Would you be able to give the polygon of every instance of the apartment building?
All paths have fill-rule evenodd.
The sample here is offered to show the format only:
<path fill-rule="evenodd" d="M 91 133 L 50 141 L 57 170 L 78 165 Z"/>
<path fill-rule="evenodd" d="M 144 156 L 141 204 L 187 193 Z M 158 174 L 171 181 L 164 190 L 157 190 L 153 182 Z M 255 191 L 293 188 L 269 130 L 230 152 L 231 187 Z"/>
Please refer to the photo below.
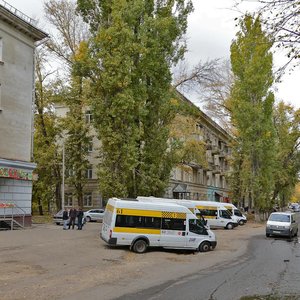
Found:
<path fill-rule="evenodd" d="M 31 207 L 33 171 L 36 165 L 32 161 L 33 108 L 34 82 L 34 57 L 36 42 L 41 41 L 48 35 L 36 27 L 35 21 L 13 7 L 5 1 L 0 0 L 0 135 L 1 139 L 0 146 L 0 215 L 9 214 L 13 208 L 19 207 L 18 215 L 21 210 L 25 218 L 25 224 L 31 225 Z"/>
<path fill-rule="evenodd" d="M 203 167 L 194 163 L 174 168 L 171 174 L 169 185 L 165 192 L 164 197 L 169 198 L 201 200 L 220 201 L 225 202 L 230 201 L 228 185 L 226 179 L 226 175 L 229 170 L 228 158 L 230 157 L 230 149 L 229 145 L 231 137 L 228 133 L 202 111 L 198 107 L 199 111 L 199 118 L 196 127 L 196 136 L 192 137 L 204 142 L 206 146 L 206 154 L 207 166 Z M 104 203 L 98 187 L 97 172 L 97 166 L 98 162 L 97 153 L 100 143 L 95 136 L 93 128 L 90 136 L 93 136 L 89 153 L 90 168 L 87 170 L 86 175 L 88 181 L 85 187 L 84 198 L 84 209 L 88 209 L 94 207 L 102 207 Z M 65 206 L 78 205 L 74 195 L 74 188 L 66 186 L 65 191 Z M 66 115 L 69 110 L 63 106 L 56 106 L 56 115 L 62 117 Z M 86 122 L 92 122 L 92 113 L 88 108 L 84 111 Z M 195 107 L 195 105 L 183 96 L 179 94 L 180 99 Z"/>
<path fill-rule="evenodd" d="M 197 121 L 195 138 L 204 142 L 206 146 L 206 156 L 207 166 L 204 167 L 194 163 L 182 166 L 177 166 L 172 172 L 169 186 L 164 196 L 167 198 L 216 201 L 221 202 L 230 202 L 230 196 L 228 184 L 226 180 L 226 176 L 230 170 L 229 167 L 229 159 L 231 155 L 230 143 L 231 137 L 227 132 L 202 111 L 199 109 L 199 117 Z M 194 106 L 188 99 L 181 95 L 181 99 L 189 104 L 189 105 Z"/>

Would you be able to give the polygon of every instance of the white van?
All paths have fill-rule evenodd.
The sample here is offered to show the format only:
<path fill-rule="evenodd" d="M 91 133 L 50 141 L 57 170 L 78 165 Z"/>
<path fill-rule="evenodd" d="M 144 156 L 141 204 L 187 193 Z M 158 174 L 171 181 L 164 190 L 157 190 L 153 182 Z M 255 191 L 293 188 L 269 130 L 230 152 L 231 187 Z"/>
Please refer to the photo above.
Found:
<path fill-rule="evenodd" d="M 266 237 L 273 235 L 287 236 L 291 238 L 298 235 L 298 226 L 297 219 L 295 213 L 289 212 L 275 212 L 271 213 L 268 219 L 266 226 Z"/>
<path fill-rule="evenodd" d="M 192 201 L 179 199 L 162 198 L 150 196 L 149 197 L 143 196 L 138 196 L 136 199 L 141 202 L 146 202 L 159 203 L 157 202 L 164 203 L 172 203 L 184 206 L 186 207 L 201 220 L 203 225 L 209 227 L 207 224 L 207 220 L 204 219 L 201 215 L 199 210 L 198 209 Z"/>
<path fill-rule="evenodd" d="M 210 230 L 204 227 L 201 222 L 188 208 L 176 204 L 166 203 L 149 203 L 143 202 L 122 200 L 115 198 L 109 200 L 106 206 L 100 237 L 107 243 L 112 246 L 121 245 L 129 245 L 131 250 L 138 253 L 144 253 L 148 247 L 156 247 L 197 250 L 205 252 L 215 248 L 217 244 L 215 234 Z"/>
<path fill-rule="evenodd" d="M 202 201 L 188 200 L 190 201 L 195 204 L 195 205 L 200 212 L 200 213 L 207 221 L 207 223 L 210 227 L 215 228 L 219 228 L 232 229 L 238 226 L 238 224 L 237 219 L 233 216 L 231 214 L 225 207 L 218 202 L 206 201 Z"/>
<path fill-rule="evenodd" d="M 247 217 L 243 214 L 242 213 L 236 206 L 231 203 L 219 202 L 222 205 L 229 211 L 230 211 L 231 215 L 235 217 L 239 225 L 244 225 L 247 221 Z"/>

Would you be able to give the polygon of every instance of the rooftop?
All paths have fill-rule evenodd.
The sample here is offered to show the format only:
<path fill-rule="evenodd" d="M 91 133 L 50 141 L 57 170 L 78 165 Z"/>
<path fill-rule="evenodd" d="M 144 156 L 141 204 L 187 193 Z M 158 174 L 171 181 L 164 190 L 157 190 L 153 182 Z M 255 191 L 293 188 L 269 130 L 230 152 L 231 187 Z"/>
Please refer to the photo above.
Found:
<path fill-rule="evenodd" d="M 0 0 L 0 5 L 1 5 L 12 13 L 16 16 L 17 16 L 21 19 L 34 26 L 38 25 L 37 24 L 37 21 L 31 18 L 20 11 L 5 1 L 4 0 Z"/>
<path fill-rule="evenodd" d="M 31 18 L 20 11 L 5 1 L 4 0 L 0 0 L 0 20 L 4 21 L 4 22 L 9 24 L 12 26 L 16 29 L 25 34 L 34 40 L 34 41 L 38 41 L 48 37 L 48 34 L 47 34 L 38 28 L 37 27 L 37 21 Z"/>

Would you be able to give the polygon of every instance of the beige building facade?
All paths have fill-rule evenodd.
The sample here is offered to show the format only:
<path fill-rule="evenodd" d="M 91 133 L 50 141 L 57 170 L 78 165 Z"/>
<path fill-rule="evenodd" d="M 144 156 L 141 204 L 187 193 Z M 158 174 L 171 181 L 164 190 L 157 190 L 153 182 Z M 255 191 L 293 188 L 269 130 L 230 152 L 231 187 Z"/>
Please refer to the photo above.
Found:
<path fill-rule="evenodd" d="M 204 167 L 194 163 L 182 166 L 177 166 L 172 172 L 168 189 L 166 190 L 165 197 L 168 198 L 184 199 L 210 201 L 227 202 L 231 202 L 229 189 L 226 177 L 230 170 L 229 161 L 231 154 L 230 144 L 231 136 L 221 127 L 202 111 L 199 108 L 199 118 L 198 118 L 195 130 L 196 133 L 193 138 L 204 142 L 206 149 L 206 159 L 207 165 Z M 190 105 L 195 106 L 191 102 L 182 96 L 182 100 L 188 102 Z"/>
<path fill-rule="evenodd" d="M 32 161 L 33 108 L 34 82 L 34 55 L 37 42 L 47 37 L 47 34 L 37 28 L 33 20 L 7 3 L 6 1 L 0 0 L 0 136 L 1 140 L 0 144 L 0 215 L 4 215 L 1 206 L 5 206 L 18 207 L 21 212 L 25 215 L 26 224 L 31 224 L 31 205 L 33 172 L 35 165 Z M 6 208 L 5 214 L 9 214 L 11 209 Z"/>
<path fill-rule="evenodd" d="M 164 197 L 169 198 L 201 200 L 219 201 L 226 202 L 230 201 L 229 190 L 225 175 L 229 172 L 229 167 L 228 160 L 231 154 L 229 145 L 231 137 L 226 131 L 199 109 L 199 118 L 196 127 L 196 135 L 193 137 L 204 142 L 206 146 L 206 155 L 207 165 L 205 168 L 199 165 L 191 163 L 191 164 L 177 167 L 173 169 L 170 175 L 170 180 L 168 188 L 166 189 Z M 88 157 L 90 164 L 90 168 L 86 173 L 88 181 L 84 189 L 84 210 L 101 207 L 105 204 L 101 196 L 101 191 L 99 191 L 97 175 L 97 165 L 99 161 L 97 157 L 101 143 L 95 136 L 95 132 L 93 128 L 91 130 L 92 141 Z M 65 206 L 68 207 L 78 204 L 72 187 L 65 186 Z M 56 106 L 56 115 L 63 118 L 69 110 L 63 106 Z M 91 111 L 87 108 L 84 112 L 86 121 L 90 123 L 92 119 Z M 182 101 L 186 101 L 190 105 L 195 106 L 191 102 L 182 96 Z"/>

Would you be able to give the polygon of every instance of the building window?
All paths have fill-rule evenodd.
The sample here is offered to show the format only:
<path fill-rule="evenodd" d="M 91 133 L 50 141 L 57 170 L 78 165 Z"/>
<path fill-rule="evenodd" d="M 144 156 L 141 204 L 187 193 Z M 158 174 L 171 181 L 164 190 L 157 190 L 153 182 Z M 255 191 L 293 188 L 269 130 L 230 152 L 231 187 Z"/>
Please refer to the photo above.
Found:
<path fill-rule="evenodd" d="M 73 206 L 73 195 L 71 194 L 65 194 L 64 205 L 67 206 Z"/>
<path fill-rule="evenodd" d="M 90 166 L 86 171 L 86 175 L 85 175 L 87 179 L 92 179 L 92 167 Z"/>
<path fill-rule="evenodd" d="M 88 144 L 88 152 L 93 152 L 93 143 L 92 139 L 91 139 Z"/>
<path fill-rule="evenodd" d="M 92 194 L 90 193 L 88 193 L 84 195 L 83 200 L 83 206 L 87 207 L 91 207 L 92 205 Z"/>
<path fill-rule="evenodd" d="M 92 121 L 92 114 L 90 110 L 89 110 L 85 112 L 85 117 L 86 123 L 90 124 Z"/>

